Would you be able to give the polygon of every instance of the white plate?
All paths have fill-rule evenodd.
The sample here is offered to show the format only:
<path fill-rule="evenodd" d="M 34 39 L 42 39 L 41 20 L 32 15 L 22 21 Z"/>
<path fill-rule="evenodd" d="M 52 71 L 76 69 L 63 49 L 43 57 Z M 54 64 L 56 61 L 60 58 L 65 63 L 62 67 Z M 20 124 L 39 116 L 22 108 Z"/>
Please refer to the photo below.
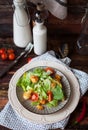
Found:
<path fill-rule="evenodd" d="M 8 96 L 9 98 L 10 103 L 15 111 L 20 115 L 25 118 L 32 122 L 38 123 L 41 124 L 48 124 L 57 122 L 62 120 L 68 116 L 69 114 L 73 112 L 77 105 L 79 101 L 80 95 L 79 83 L 78 82 L 75 76 L 70 69 L 69 69 L 65 66 L 59 63 L 48 61 L 43 61 L 45 60 L 41 61 L 29 63 L 20 68 L 13 76 L 10 81 L 9 86 Z M 71 90 L 71 94 L 70 98 L 67 103 L 63 108 L 56 112 L 48 115 L 42 115 L 34 113 L 28 110 L 24 107 L 23 106 L 20 102 L 17 97 L 16 88 L 16 84 L 18 80 L 22 75 L 25 71 L 27 71 L 35 67 L 39 67 L 37 66 L 47 66 L 52 67 L 56 69 L 65 75 L 68 80 L 70 84 Z"/>

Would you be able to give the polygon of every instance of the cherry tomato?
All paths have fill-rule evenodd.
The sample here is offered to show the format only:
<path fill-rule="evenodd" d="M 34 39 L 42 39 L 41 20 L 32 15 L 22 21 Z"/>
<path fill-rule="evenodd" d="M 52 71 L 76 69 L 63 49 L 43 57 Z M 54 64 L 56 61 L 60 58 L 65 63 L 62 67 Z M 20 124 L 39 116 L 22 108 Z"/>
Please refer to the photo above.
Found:
<path fill-rule="evenodd" d="M 7 51 L 7 53 L 14 53 L 14 50 L 11 48 L 10 47 Z"/>
<path fill-rule="evenodd" d="M 28 63 L 33 59 L 29 57 L 28 56 L 27 62 L 28 60 Z"/>
<path fill-rule="evenodd" d="M 50 91 L 47 92 L 48 96 L 48 100 L 49 102 L 52 101 L 52 92 Z"/>
<path fill-rule="evenodd" d="M 9 60 L 14 60 L 15 58 L 15 54 L 14 53 L 10 53 L 8 56 Z"/>
<path fill-rule="evenodd" d="M 7 58 L 7 54 L 6 53 L 2 53 L 1 55 L 1 59 L 4 60 L 8 59 Z"/>
<path fill-rule="evenodd" d="M 52 74 L 54 73 L 54 69 L 53 69 L 49 67 L 48 67 L 44 69 L 46 70 L 45 71 L 50 73 L 51 74 Z"/>
<path fill-rule="evenodd" d="M 38 94 L 37 93 L 33 93 L 31 97 L 31 100 L 34 101 L 38 101 Z"/>
<path fill-rule="evenodd" d="M 6 53 L 4 52 L 6 51 L 5 48 L 1 48 L 0 50 L 0 54 Z"/>

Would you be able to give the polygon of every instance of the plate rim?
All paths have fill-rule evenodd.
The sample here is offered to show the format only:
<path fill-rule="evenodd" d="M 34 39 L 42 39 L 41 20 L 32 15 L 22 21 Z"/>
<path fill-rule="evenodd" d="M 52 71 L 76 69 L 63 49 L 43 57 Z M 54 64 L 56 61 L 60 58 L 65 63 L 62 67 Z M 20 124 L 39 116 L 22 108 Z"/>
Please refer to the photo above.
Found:
<path fill-rule="evenodd" d="M 9 83 L 8 95 L 9 101 L 13 109 L 20 115 L 28 120 L 36 123 L 36 122 L 40 124 L 49 124 L 57 122 L 62 120 L 67 117 L 73 112 L 77 105 L 79 101 L 80 97 L 80 89 L 79 84 L 76 77 L 75 76 L 71 70 L 64 65 L 60 63 L 58 63 L 54 61 L 41 60 L 39 61 L 34 61 L 26 64 L 16 71 L 12 77 Z M 71 96 L 71 98 L 69 102 L 60 110 L 59 111 L 52 114 L 46 115 L 40 115 L 29 111 L 21 105 L 21 104 L 17 98 L 16 93 L 16 87 L 17 86 L 13 85 L 16 80 L 17 82 L 17 78 L 19 78 L 22 74 L 23 73 L 28 70 L 32 67 L 36 65 L 40 64 L 42 66 L 47 66 L 52 67 L 54 63 L 55 68 L 59 70 L 60 71 L 61 71 L 61 73 L 65 73 L 63 74 L 65 75 L 70 83 L 73 87 L 72 86 L 73 91 L 77 92 L 75 93 L 77 94 L 73 93 L 74 96 Z M 74 84 L 72 79 L 71 76 L 73 77 L 75 81 L 76 87 L 74 87 L 74 85 L 72 84 Z M 74 106 L 73 104 L 72 104 L 71 99 L 73 100 Z M 75 98 L 74 99 L 72 98 L 75 97 L 76 95 L 76 101 Z M 64 69 L 63 70 L 64 72 L 63 71 L 58 69 Z M 13 98 L 14 96 L 15 100 Z M 52 118 L 53 115 L 53 120 Z M 69 75 L 70 73 L 70 77 Z M 15 90 L 15 94 L 14 92 Z"/>

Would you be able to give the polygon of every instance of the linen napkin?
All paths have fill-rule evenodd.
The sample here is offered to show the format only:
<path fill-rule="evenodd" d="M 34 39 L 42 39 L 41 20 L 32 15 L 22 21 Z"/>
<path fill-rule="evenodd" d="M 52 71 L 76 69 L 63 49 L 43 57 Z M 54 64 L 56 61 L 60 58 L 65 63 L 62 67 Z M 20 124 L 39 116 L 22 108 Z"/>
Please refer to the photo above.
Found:
<path fill-rule="evenodd" d="M 49 124 L 39 124 L 31 122 L 26 119 L 22 117 L 17 113 L 14 111 L 9 102 L 8 102 L 4 108 L 0 113 L 0 125 L 2 125 L 8 128 L 15 130 L 50 130 L 58 128 L 63 129 L 65 128 L 69 120 L 70 114 L 68 117 L 61 121 L 55 123 Z M 39 60 L 47 60 L 56 62 L 62 64 L 71 69 L 71 70 L 77 78 L 80 86 L 80 95 L 83 96 L 86 92 L 88 89 L 88 74 L 82 71 L 75 69 L 69 67 L 71 60 L 71 59 L 67 57 L 63 59 L 57 59 L 55 56 L 55 55 L 54 51 L 49 51 L 42 55 L 32 59 L 31 62 L 33 62 Z"/>

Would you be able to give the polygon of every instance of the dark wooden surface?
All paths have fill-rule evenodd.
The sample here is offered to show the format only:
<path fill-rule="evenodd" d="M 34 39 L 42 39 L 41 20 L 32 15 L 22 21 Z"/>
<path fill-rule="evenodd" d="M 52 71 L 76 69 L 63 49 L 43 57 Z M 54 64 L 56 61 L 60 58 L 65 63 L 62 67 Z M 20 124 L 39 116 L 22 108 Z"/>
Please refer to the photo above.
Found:
<path fill-rule="evenodd" d="M 68 11 L 68 15 L 66 19 L 64 20 L 62 20 L 58 19 L 50 14 L 49 15 L 48 20 L 46 23 L 46 25 L 48 29 L 48 49 L 46 50 L 53 50 L 56 52 L 58 52 L 58 48 L 61 44 L 66 43 L 68 43 L 69 47 L 69 53 L 68 57 L 71 58 L 72 61 L 70 66 L 77 69 L 82 70 L 88 73 L 88 56 L 81 56 L 78 54 L 77 53 L 75 48 L 76 46 L 77 39 L 80 33 L 81 29 L 81 20 L 84 14 L 84 9 L 83 7 L 87 4 L 88 0 L 68 0 L 68 6 L 69 4 Z M 20 49 L 15 47 L 13 41 L 13 18 L 12 20 L 13 16 L 12 1 L 10 0 L 0 0 L 0 45 L 1 47 L 4 43 L 7 47 L 8 45 L 14 47 L 16 50 L 16 57 L 22 50 Z M 8 90 L 9 82 L 11 78 L 16 71 L 17 70 L 26 63 L 27 63 L 27 58 L 22 58 L 18 63 L 18 64 L 13 67 L 7 74 L 3 79 L 0 79 L 0 110 L 2 110 L 8 101 Z M 74 126 L 71 126 L 76 118 L 80 114 L 81 108 L 81 101 L 80 101 L 77 107 L 73 113 L 72 113 L 68 124 L 66 128 L 66 130 L 88 130 L 88 109 L 85 118 L 78 124 Z M 0 72 L 5 68 L 12 62 L 10 61 L 2 61 L 0 58 Z M 28 57 L 36 57 L 36 56 L 32 50 Z M 87 100 L 87 109 L 88 107 L 88 91 L 84 96 Z M 34 8 L 29 8 L 29 10 L 31 15 L 31 17 L 34 10 Z M 4 126 L 0 126 L 0 130 L 7 130 L 9 129 L 2 127 Z M 8 4 L 8 8 L 7 6 Z M 81 8 L 80 6 L 81 4 Z"/>

